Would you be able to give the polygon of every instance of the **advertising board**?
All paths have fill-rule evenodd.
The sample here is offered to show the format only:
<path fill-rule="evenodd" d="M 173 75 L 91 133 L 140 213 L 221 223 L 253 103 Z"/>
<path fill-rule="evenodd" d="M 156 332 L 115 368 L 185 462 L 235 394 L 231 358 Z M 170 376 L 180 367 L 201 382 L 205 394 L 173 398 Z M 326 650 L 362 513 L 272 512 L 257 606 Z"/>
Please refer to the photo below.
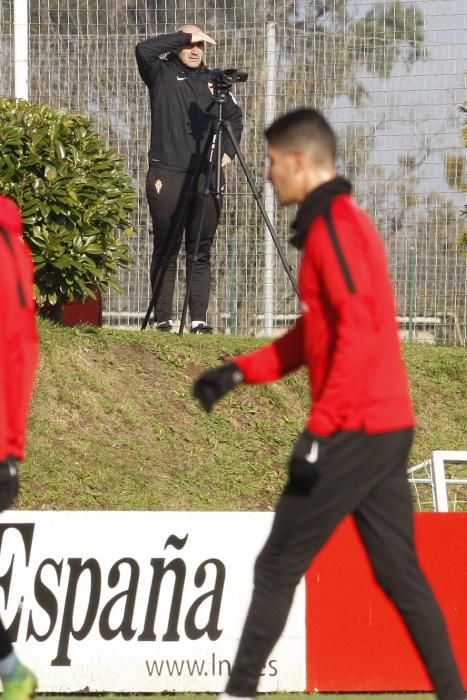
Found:
<path fill-rule="evenodd" d="M 124 692 L 201 691 L 216 692 L 224 689 L 252 592 L 254 560 L 268 534 L 272 519 L 272 513 L 126 512 L 40 512 L 10 511 L 0 516 L 0 616 L 8 628 L 19 656 L 38 674 L 41 692 Z M 264 667 L 260 690 L 305 690 L 305 584 L 300 585 L 285 633 Z"/>

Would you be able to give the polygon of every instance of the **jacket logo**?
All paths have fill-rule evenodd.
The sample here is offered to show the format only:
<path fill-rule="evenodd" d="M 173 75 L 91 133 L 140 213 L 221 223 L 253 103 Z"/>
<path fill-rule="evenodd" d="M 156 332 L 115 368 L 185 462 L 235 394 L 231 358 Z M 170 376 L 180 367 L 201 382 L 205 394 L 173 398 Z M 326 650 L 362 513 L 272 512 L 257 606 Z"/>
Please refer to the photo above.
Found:
<path fill-rule="evenodd" d="M 157 194 L 159 194 L 162 188 L 163 184 L 161 180 L 159 179 L 155 181 L 155 186 L 154 184 Z"/>
<path fill-rule="evenodd" d="M 177 76 L 177 81 L 182 81 L 188 79 L 185 77 L 181 76 Z"/>

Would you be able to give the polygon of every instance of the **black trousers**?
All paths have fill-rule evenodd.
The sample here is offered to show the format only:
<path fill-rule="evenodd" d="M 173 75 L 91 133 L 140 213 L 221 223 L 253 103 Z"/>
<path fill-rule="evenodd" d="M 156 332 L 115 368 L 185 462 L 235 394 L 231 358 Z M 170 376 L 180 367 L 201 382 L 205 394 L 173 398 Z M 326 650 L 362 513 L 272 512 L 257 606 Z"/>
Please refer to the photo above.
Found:
<path fill-rule="evenodd" d="M 12 644 L 4 626 L 0 619 L 0 660 L 2 660 L 10 654 L 13 650 Z"/>
<path fill-rule="evenodd" d="M 222 207 L 222 196 L 216 197 L 213 193 L 204 197 L 201 193 L 205 185 L 205 177 L 202 173 L 192 192 L 188 192 L 191 177 L 189 173 L 167 170 L 158 166 L 149 168 L 147 176 L 146 193 L 153 225 L 154 245 L 150 272 L 152 285 L 154 285 L 159 267 L 167 265 L 155 308 L 155 321 L 162 322 L 172 319 L 172 305 L 176 276 L 176 264 L 184 234 L 187 265 L 186 265 L 187 280 L 194 265 L 192 284 L 188 302 L 192 321 L 206 321 L 209 298 L 211 274 L 210 254 Z M 177 233 L 176 229 L 179 212 L 186 198 L 189 198 L 187 214 L 184 227 Z M 197 257 L 194 261 L 194 252 L 197 234 L 199 229 L 203 198 L 206 202 Z M 222 187 L 225 182 L 222 176 Z"/>
<path fill-rule="evenodd" d="M 463 700 L 464 692 L 441 611 L 420 568 L 414 546 L 413 514 L 406 472 L 407 457 L 412 440 L 412 430 L 403 431 L 368 436 L 361 432 L 340 432 L 329 438 L 319 439 L 321 456 L 313 471 L 310 489 L 298 489 L 289 483 L 279 500 L 271 533 L 255 564 L 253 595 L 227 690 L 231 695 L 247 697 L 255 694 L 262 668 L 284 628 L 292 602 L 295 589 L 310 563 L 344 516 L 352 512 L 359 532 L 370 558 L 376 579 L 400 613 L 427 669 L 440 700 Z"/>

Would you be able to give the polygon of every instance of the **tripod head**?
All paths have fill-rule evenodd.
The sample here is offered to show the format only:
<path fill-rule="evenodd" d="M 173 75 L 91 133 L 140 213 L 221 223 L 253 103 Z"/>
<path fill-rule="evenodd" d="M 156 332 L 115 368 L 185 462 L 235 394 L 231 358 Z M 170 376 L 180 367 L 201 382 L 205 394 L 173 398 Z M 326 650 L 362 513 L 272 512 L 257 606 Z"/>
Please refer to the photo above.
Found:
<path fill-rule="evenodd" d="M 245 82 L 248 77 L 248 73 L 240 71 L 234 68 L 228 69 L 212 69 L 209 74 L 209 79 L 213 86 L 213 95 L 216 102 L 221 103 L 225 103 L 233 85 L 238 82 Z"/>

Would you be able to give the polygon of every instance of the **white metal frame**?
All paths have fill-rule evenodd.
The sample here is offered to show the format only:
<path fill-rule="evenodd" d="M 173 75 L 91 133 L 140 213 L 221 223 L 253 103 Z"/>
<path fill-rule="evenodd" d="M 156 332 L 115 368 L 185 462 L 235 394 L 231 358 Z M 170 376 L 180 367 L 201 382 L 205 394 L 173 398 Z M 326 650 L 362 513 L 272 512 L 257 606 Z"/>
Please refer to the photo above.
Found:
<path fill-rule="evenodd" d="M 448 512 L 449 508 L 447 488 L 447 484 L 458 485 L 467 485 L 467 479 L 446 479 L 445 466 L 446 463 L 452 463 L 467 462 L 467 450 L 434 450 L 432 453 L 432 458 L 408 469 L 409 476 L 414 483 L 420 483 L 431 484 L 433 492 L 434 510 L 438 512 Z M 412 475 L 418 471 L 428 467 L 430 468 L 430 478 L 418 478 Z"/>

